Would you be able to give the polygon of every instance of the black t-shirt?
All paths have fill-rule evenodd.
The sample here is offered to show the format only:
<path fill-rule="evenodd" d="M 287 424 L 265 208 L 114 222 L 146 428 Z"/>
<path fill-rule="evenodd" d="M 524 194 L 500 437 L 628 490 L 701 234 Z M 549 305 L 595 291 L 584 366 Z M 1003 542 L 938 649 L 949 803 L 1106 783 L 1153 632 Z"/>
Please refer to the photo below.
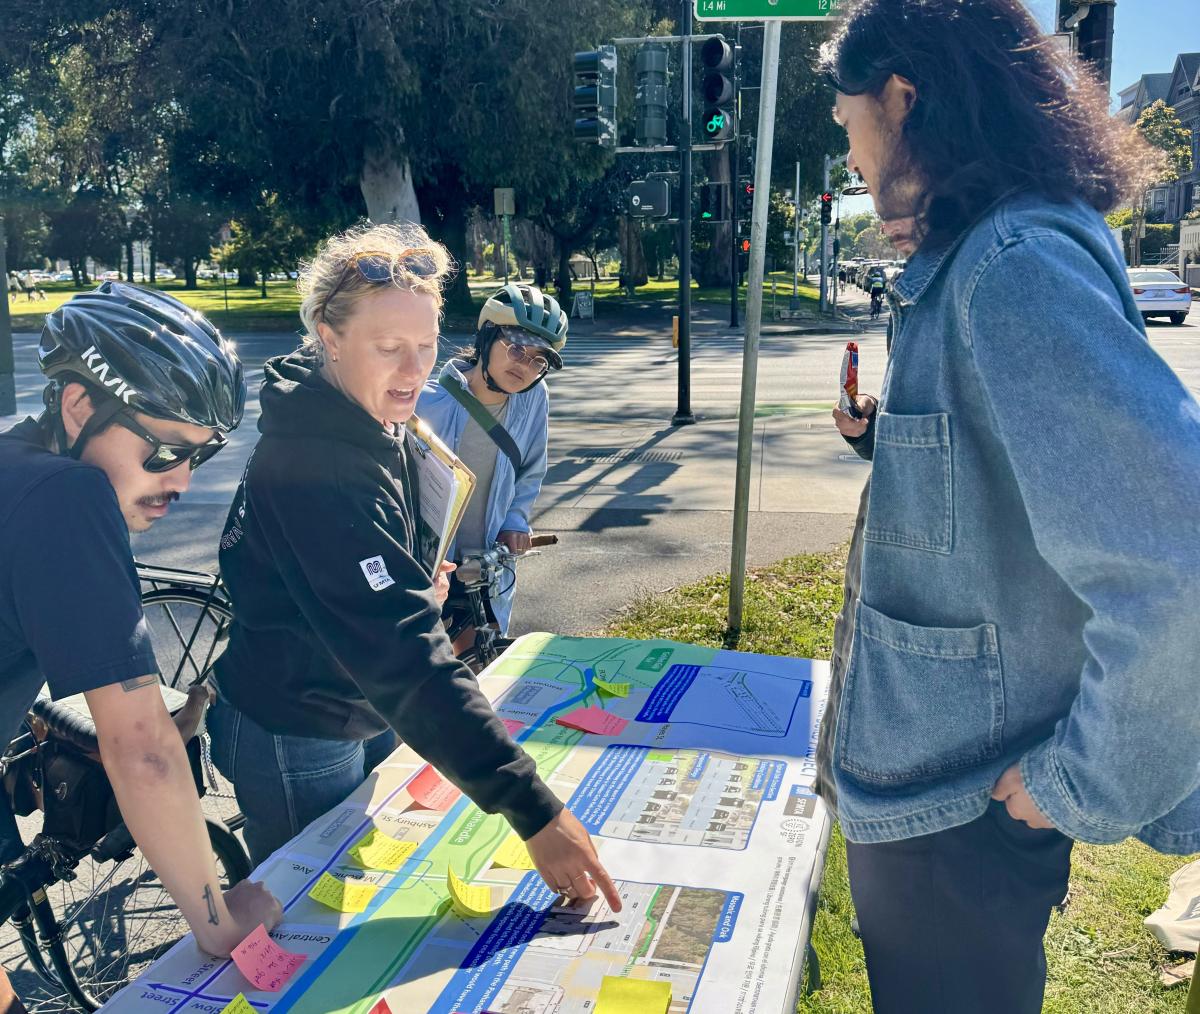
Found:
<path fill-rule="evenodd" d="M 140 592 L 126 526 L 113 488 L 102 470 L 45 450 L 36 421 L 28 419 L 0 435 L 0 752 L 18 731 L 20 723 L 44 681 L 53 697 L 61 698 L 158 671 L 140 603 Z"/>

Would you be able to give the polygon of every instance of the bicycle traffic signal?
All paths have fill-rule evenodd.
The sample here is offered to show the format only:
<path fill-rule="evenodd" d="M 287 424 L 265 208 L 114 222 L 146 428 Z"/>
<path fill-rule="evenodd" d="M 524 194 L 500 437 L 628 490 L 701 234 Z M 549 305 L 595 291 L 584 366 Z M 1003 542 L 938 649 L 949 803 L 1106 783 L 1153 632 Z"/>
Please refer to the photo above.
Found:
<path fill-rule="evenodd" d="M 704 71 L 701 89 L 704 106 L 702 123 L 705 140 L 709 142 L 723 143 L 736 137 L 736 90 L 734 80 L 734 50 L 721 36 L 714 36 L 704 43 L 701 50 L 701 59 Z"/>
<path fill-rule="evenodd" d="M 649 42 L 638 51 L 635 63 L 635 137 L 637 145 L 648 146 L 666 145 L 667 140 L 667 101 L 668 57 L 666 45 Z"/>
<path fill-rule="evenodd" d="M 832 222 L 832 215 L 833 195 L 829 192 L 825 192 L 820 195 L 820 216 L 821 223 L 827 225 Z"/>
<path fill-rule="evenodd" d="M 596 50 L 575 53 L 573 62 L 575 81 L 573 104 L 575 112 L 574 137 L 577 142 L 597 144 L 606 147 L 615 147 L 617 142 L 617 53 L 614 45 L 605 45 Z"/>

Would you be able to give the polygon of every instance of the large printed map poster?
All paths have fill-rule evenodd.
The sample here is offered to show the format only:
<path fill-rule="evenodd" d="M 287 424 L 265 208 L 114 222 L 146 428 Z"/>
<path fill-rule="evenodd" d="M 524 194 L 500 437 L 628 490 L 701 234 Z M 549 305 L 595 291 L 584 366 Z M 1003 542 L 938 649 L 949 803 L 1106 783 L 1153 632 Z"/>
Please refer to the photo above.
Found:
<path fill-rule="evenodd" d="M 481 678 L 482 687 L 550 785 L 588 828 L 624 902 L 616 914 L 601 899 L 589 909 L 563 906 L 532 869 L 503 818 L 485 814 L 403 747 L 342 805 L 308 827 L 255 872 L 285 905 L 284 922 L 270 935 L 281 948 L 306 958 L 279 992 L 258 991 L 234 964 L 205 957 L 187 937 L 105 1007 L 117 1014 L 218 1014 L 240 993 L 261 1014 L 491 1013 L 496 1014 L 586 1014 L 594 1011 L 606 975 L 669 983 L 671 1013 L 745 1014 L 791 1010 L 802 965 L 808 903 L 829 818 L 813 792 L 816 731 L 826 693 L 827 663 L 716 650 L 663 641 L 568 638 L 534 633 L 520 639 Z M 450 871 L 487 904 L 465 904 L 447 882 Z M 347 903 L 322 905 L 310 892 L 330 881 Z"/>

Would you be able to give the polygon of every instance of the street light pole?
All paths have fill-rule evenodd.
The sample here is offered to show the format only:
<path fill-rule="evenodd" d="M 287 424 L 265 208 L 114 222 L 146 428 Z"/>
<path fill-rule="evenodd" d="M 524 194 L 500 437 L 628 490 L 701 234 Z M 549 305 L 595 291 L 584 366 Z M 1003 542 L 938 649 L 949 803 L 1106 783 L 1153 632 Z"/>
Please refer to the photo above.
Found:
<path fill-rule="evenodd" d="M 680 183 L 679 200 L 680 246 L 678 380 L 677 409 L 671 425 L 687 425 L 696 422 L 690 404 L 690 323 L 691 287 L 691 233 L 692 145 L 691 86 L 692 82 L 691 49 L 693 0 L 682 0 L 681 36 L 682 40 L 682 110 L 680 148 Z"/>
<path fill-rule="evenodd" d="M 728 617 L 728 632 L 735 636 L 740 632 L 743 612 L 748 522 L 754 427 L 758 352 L 762 313 L 765 255 L 781 29 L 781 21 L 773 19 L 765 21 L 759 114 L 758 153 L 756 160 L 745 333 L 738 426 L 738 438 Z"/>
<path fill-rule="evenodd" d="M 793 212 L 794 216 L 793 225 L 794 252 L 792 309 L 799 309 L 798 283 L 799 271 L 800 245 L 800 162 L 796 161 L 795 188 L 793 192 Z"/>

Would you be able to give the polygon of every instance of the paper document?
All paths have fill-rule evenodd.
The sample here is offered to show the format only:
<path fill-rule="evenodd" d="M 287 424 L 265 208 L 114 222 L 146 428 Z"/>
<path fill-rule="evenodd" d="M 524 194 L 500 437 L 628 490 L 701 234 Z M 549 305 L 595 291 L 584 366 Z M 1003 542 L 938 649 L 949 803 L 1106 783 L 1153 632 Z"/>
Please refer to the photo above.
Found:
<path fill-rule="evenodd" d="M 418 474 L 419 489 L 417 555 L 433 575 L 444 560 L 476 483 L 474 474 L 424 422 L 414 415 L 405 423 L 410 438 L 407 442 Z"/>

